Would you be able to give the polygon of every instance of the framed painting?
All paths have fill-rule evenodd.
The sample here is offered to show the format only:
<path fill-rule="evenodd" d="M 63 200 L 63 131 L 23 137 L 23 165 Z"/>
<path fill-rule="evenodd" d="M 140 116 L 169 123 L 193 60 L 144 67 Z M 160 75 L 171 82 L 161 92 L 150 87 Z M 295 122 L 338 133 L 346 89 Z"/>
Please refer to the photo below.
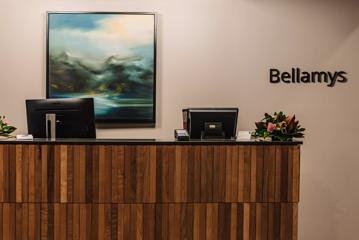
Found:
<path fill-rule="evenodd" d="M 156 13 L 95 12 L 47 12 L 47 49 L 46 80 L 46 98 L 71 98 L 94 97 L 96 122 L 101 123 L 118 123 L 151 126 L 155 126 L 156 100 Z"/>

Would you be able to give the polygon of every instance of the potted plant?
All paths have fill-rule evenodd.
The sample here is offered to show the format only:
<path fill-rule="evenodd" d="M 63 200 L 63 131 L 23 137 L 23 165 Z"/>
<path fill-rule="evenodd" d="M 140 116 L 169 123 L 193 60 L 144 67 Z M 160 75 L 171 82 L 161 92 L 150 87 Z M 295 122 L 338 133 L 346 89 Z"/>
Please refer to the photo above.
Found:
<path fill-rule="evenodd" d="M 0 136 L 3 137 L 12 137 L 11 134 L 13 132 L 16 130 L 16 127 L 13 126 L 9 124 L 10 123 L 6 120 L 5 116 L 0 116 Z"/>
<path fill-rule="evenodd" d="M 291 141 L 295 138 L 303 138 L 305 129 L 299 125 L 299 121 L 296 122 L 295 115 L 291 116 L 286 116 L 281 110 L 278 114 L 276 111 L 273 115 L 266 113 L 265 112 L 264 117 L 261 121 L 255 123 L 256 127 L 255 131 L 251 135 L 255 137 L 259 137 L 264 139 L 269 138 L 274 141 Z"/>

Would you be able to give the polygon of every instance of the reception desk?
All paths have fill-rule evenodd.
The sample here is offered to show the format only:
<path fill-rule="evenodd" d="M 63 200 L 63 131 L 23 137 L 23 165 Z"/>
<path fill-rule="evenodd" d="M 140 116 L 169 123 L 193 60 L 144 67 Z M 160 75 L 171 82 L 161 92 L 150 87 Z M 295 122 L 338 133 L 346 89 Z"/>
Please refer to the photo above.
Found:
<path fill-rule="evenodd" d="M 205 142 L 197 141 L 184 142 L 153 140 L 79 140 L 74 139 L 51 141 L 36 139 L 32 141 L 0 140 L 0 236 L 4 239 L 122 239 L 126 240 L 135 239 L 213 239 L 224 240 L 228 239 L 261 240 L 279 239 L 286 240 L 297 239 L 300 162 L 300 142 L 216 141 Z"/>

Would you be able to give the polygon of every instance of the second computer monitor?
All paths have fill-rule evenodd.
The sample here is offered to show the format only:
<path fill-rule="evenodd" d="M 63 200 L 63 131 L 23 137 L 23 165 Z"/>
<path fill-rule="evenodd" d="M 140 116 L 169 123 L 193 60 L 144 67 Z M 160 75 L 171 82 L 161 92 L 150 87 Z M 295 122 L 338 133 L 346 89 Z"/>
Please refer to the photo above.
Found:
<path fill-rule="evenodd" d="M 238 113 L 239 109 L 237 108 L 190 108 L 183 111 L 187 111 L 187 129 L 191 139 L 235 139 L 236 137 Z"/>
<path fill-rule="evenodd" d="M 79 98 L 77 99 L 46 99 L 26 100 L 28 133 L 33 135 L 36 138 L 45 138 L 47 129 L 46 114 L 54 114 L 56 119 L 56 138 L 96 138 L 95 120 L 94 113 L 94 103 L 93 98 Z"/>

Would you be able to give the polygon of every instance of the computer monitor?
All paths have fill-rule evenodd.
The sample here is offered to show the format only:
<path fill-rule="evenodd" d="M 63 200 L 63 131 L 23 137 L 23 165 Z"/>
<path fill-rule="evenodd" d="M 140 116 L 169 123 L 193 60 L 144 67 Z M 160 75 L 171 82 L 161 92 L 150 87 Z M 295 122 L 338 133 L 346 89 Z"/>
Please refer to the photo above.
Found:
<path fill-rule="evenodd" d="M 47 125 L 46 114 L 55 114 L 56 122 L 55 126 L 56 130 L 56 138 L 96 138 L 96 133 L 94 111 L 94 103 L 93 98 L 80 98 L 74 99 L 48 99 L 26 100 L 27 119 L 28 133 L 33 135 L 36 138 L 46 138 Z"/>
<path fill-rule="evenodd" d="M 186 127 L 188 132 L 191 139 L 236 139 L 236 133 L 238 114 L 239 108 L 190 108 L 183 110 L 185 114 L 187 122 Z"/>

